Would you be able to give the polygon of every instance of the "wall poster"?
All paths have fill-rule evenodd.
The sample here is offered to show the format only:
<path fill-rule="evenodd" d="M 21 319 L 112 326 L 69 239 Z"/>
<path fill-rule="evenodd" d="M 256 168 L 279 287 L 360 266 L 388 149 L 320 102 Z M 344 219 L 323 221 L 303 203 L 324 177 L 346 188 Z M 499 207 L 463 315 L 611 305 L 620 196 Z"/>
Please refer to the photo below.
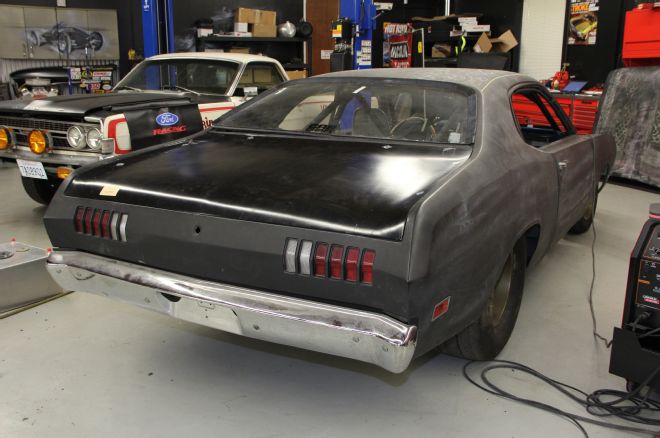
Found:
<path fill-rule="evenodd" d="M 393 68 L 410 68 L 412 65 L 412 33 L 413 29 L 411 23 L 394 23 L 384 22 L 383 55 L 383 66 Z"/>
<path fill-rule="evenodd" d="M 599 0 L 570 0 L 570 5 L 568 33 L 568 45 L 596 45 L 598 22 Z"/>

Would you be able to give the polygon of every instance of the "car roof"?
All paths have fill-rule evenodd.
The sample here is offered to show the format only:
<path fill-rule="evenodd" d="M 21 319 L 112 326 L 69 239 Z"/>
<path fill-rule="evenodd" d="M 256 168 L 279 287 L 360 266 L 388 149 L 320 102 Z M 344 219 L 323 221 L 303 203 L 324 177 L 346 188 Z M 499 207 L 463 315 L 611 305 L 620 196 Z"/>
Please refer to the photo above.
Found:
<path fill-rule="evenodd" d="M 179 52 L 177 53 L 173 53 L 157 55 L 147 58 L 147 60 L 179 59 L 207 59 L 245 63 L 252 62 L 267 62 L 280 63 L 276 60 L 266 56 L 251 54 L 219 52 Z"/>
<path fill-rule="evenodd" d="M 471 87 L 481 91 L 485 90 L 486 87 L 502 78 L 508 78 L 517 82 L 536 82 L 532 77 L 507 71 L 493 70 L 450 68 L 404 68 L 400 69 L 392 68 L 380 68 L 378 69 L 352 70 L 332 73 L 321 75 L 316 77 L 325 77 L 330 78 L 334 77 L 343 78 L 353 77 L 358 78 L 380 78 L 420 80 L 425 80 L 454 83 Z"/>

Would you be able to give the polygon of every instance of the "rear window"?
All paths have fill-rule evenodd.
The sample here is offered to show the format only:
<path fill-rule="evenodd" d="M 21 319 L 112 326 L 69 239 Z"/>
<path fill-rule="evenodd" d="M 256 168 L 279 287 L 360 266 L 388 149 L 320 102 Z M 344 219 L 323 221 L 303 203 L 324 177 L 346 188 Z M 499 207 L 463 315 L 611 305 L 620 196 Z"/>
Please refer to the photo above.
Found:
<path fill-rule="evenodd" d="M 255 128 L 279 131 L 302 132 L 336 136 L 405 140 L 418 142 L 464 144 L 474 143 L 476 120 L 476 97 L 470 89 L 453 84 L 427 81 L 349 78 L 325 78 L 299 81 L 284 84 L 276 90 L 239 107 L 218 120 L 219 126 L 231 128 Z"/>

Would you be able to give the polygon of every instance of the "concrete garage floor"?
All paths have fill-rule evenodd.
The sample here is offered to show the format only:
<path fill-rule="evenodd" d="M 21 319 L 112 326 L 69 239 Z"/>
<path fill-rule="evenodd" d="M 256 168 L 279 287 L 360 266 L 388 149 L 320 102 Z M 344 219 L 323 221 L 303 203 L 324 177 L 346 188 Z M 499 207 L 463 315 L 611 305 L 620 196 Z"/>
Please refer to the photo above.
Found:
<path fill-rule="evenodd" d="M 485 394 L 465 381 L 461 375 L 462 360 L 437 354 L 417 359 L 405 374 L 393 375 L 367 364 L 241 338 L 82 293 L 75 293 L 0 321 L 0 437 L 157 437 L 238 436 L 261 437 L 294 436 L 335 437 L 351 436 L 580 437 L 578 430 L 558 417 Z M 608 374 L 609 351 L 593 340 L 587 298 L 591 274 L 591 233 L 562 240 L 528 276 L 522 308 L 513 336 L 500 357 L 525 363 L 553 377 L 589 391 L 602 387 L 624 388 L 623 380 Z M 612 327 L 620 323 L 630 251 L 647 216 L 649 203 L 660 201 L 658 194 L 610 184 L 602 193 L 596 223 L 598 233 L 595 305 L 600 332 L 610 338 Z M 16 169 L 0 167 L 0 242 L 15 237 L 20 241 L 44 247 L 50 246 L 41 221 L 45 209 L 32 202 L 23 192 Z M 495 380 L 514 391 L 583 414 L 581 408 L 526 377 L 501 372 Z M 631 436 L 591 426 L 586 426 L 592 437 Z"/>

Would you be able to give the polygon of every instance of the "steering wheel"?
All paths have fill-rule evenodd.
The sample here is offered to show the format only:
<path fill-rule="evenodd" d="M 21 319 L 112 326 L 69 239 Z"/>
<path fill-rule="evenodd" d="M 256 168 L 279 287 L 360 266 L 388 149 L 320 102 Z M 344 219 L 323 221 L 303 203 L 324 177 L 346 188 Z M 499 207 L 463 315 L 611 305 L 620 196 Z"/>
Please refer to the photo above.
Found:
<path fill-rule="evenodd" d="M 427 141 L 432 139 L 436 134 L 435 128 L 433 126 L 426 118 L 419 116 L 411 116 L 397 123 L 390 132 L 391 137 L 398 139 L 403 139 L 421 141 Z"/>

